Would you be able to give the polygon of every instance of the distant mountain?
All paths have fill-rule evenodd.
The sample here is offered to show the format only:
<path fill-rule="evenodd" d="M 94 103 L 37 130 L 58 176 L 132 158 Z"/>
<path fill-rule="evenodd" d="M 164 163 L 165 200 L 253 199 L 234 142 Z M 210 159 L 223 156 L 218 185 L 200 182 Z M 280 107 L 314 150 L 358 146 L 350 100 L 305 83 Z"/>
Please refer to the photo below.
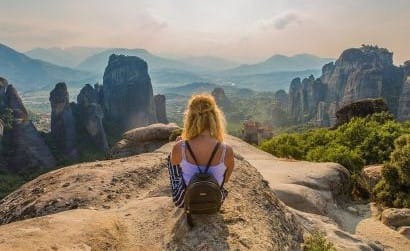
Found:
<path fill-rule="evenodd" d="M 264 61 L 260 63 L 249 65 L 242 65 L 232 69 L 223 72 L 228 75 L 244 75 L 263 74 L 275 72 L 286 71 L 300 71 L 310 69 L 321 69 L 321 66 L 335 60 L 330 58 L 321 58 L 314 55 L 306 54 L 300 54 L 290 57 L 282 55 L 275 55 Z"/>
<path fill-rule="evenodd" d="M 6 78 L 10 84 L 13 84 L 18 89 L 22 91 L 28 90 L 39 89 L 45 86 L 52 85 L 60 81 L 63 81 L 71 83 L 79 83 L 92 82 L 96 80 L 95 74 L 87 72 L 71 69 L 67 67 L 63 67 L 48 63 L 41 60 L 33 59 L 7 46 L 0 44 L 0 76 Z"/>
<path fill-rule="evenodd" d="M 106 50 L 106 48 L 84 47 L 75 47 L 63 48 L 53 47 L 51 48 L 36 48 L 29 51 L 25 52 L 26 55 L 34 59 L 38 59 L 49 62 L 54 64 L 73 68 L 77 66 L 81 62 L 88 57 L 100 52 Z"/>
<path fill-rule="evenodd" d="M 181 61 L 187 64 L 199 67 L 205 70 L 214 71 L 220 71 L 225 70 L 239 66 L 239 64 L 222 58 L 217 57 L 203 56 L 201 57 L 189 57 L 180 59 L 180 62 Z"/>
<path fill-rule="evenodd" d="M 159 71 L 163 70 L 174 69 L 187 71 L 188 70 L 193 71 L 199 70 L 198 67 L 194 66 L 175 60 L 165 58 L 157 56 L 151 53 L 144 49 L 133 49 L 117 48 L 112 49 L 108 49 L 87 58 L 79 64 L 77 68 L 83 70 L 92 72 L 97 73 L 102 75 L 107 64 L 109 56 L 112 54 L 121 54 L 131 56 L 135 56 L 139 57 L 143 59 L 148 63 L 149 71 L 150 73 Z"/>

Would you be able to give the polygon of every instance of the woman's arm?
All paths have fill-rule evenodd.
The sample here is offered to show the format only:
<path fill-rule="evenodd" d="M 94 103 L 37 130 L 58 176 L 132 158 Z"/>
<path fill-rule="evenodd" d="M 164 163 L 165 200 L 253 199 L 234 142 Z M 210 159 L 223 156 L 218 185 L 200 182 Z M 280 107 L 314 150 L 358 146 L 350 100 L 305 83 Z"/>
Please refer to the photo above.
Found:
<path fill-rule="evenodd" d="M 181 146 L 182 141 L 177 141 L 179 142 L 176 142 L 172 149 L 171 154 L 171 161 L 172 165 L 176 165 L 180 163 L 182 159 Z"/>
<path fill-rule="evenodd" d="M 224 162 L 226 167 L 227 167 L 225 178 L 225 183 L 228 182 L 230 178 L 234 168 L 234 156 L 232 148 L 229 146 L 227 146 L 225 158 L 225 162 Z"/>

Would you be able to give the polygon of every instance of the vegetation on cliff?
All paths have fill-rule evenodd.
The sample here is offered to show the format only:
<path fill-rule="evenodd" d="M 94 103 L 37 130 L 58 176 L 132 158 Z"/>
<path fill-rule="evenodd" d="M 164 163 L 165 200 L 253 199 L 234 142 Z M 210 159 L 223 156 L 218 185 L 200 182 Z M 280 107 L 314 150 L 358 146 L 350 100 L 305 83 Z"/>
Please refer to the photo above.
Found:
<path fill-rule="evenodd" d="M 394 120 L 391 114 L 385 112 L 379 113 L 363 118 L 354 118 L 349 122 L 333 130 L 323 128 L 310 130 L 299 133 L 286 133 L 278 135 L 269 140 L 264 141 L 260 146 L 261 149 L 276 156 L 304 160 L 322 162 L 336 162 L 346 167 L 350 172 L 355 181 L 364 165 L 383 163 L 390 160 L 390 163 L 386 164 L 383 173 L 383 179 L 377 187 L 379 201 L 388 205 L 392 205 L 400 207 L 409 207 L 408 199 L 409 173 L 404 170 L 408 168 L 410 161 L 410 122 L 400 123 Z"/>

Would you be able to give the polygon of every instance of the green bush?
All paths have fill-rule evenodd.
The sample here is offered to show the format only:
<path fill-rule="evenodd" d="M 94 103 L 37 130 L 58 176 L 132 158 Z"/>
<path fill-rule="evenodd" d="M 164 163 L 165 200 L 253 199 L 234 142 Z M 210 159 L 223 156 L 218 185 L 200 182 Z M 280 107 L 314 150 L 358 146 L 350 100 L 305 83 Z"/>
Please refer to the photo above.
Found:
<path fill-rule="evenodd" d="M 385 164 L 382 169 L 382 178 L 376 186 L 374 190 L 377 201 L 386 206 L 403 207 L 409 208 L 410 206 L 410 134 L 406 134 L 401 136 L 395 140 L 394 144 L 395 148 L 390 157 L 390 161 Z"/>
<path fill-rule="evenodd" d="M 304 239 L 304 250 L 309 251 L 336 251 L 334 244 L 327 240 L 324 233 L 317 230 L 316 230 L 311 233 L 313 234 L 307 235 Z"/>
<path fill-rule="evenodd" d="M 364 165 L 384 163 L 391 158 L 391 163 L 385 166 L 383 170 L 384 181 L 377 185 L 377 199 L 389 205 L 400 206 L 410 205 L 409 195 L 404 191 L 409 191 L 410 179 L 410 136 L 402 136 L 410 133 L 410 122 L 404 123 L 395 122 L 391 114 L 384 112 L 371 115 L 365 118 L 354 118 L 348 123 L 342 125 L 336 129 L 332 130 L 322 128 L 320 129 L 313 129 L 298 133 L 283 133 L 261 143 L 260 148 L 265 151 L 279 157 L 293 158 L 299 160 L 305 160 L 321 162 L 335 162 L 344 166 L 350 171 L 353 184 L 353 194 L 365 195 L 360 191 L 359 176 L 361 170 Z"/>

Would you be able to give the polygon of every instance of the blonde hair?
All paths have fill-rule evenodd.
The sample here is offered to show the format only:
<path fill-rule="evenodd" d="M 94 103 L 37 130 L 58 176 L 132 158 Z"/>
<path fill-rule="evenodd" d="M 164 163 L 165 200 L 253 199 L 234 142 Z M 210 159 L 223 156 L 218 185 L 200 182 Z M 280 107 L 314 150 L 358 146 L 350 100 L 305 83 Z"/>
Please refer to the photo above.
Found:
<path fill-rule="evenodd" d="M 195 94 L 189 99 L 186 110 L 184 114 L 184 124 L 183 128 L 182 137 L 185 141 L 193 138 L 197 136 L 206 130 L 210 130 L 210 135 L 216 139 L 221 142 L 224 140 L 225 126 L 225 119 L 222 111 L 218 107 L 213 96 L 209 94 Z"/>

